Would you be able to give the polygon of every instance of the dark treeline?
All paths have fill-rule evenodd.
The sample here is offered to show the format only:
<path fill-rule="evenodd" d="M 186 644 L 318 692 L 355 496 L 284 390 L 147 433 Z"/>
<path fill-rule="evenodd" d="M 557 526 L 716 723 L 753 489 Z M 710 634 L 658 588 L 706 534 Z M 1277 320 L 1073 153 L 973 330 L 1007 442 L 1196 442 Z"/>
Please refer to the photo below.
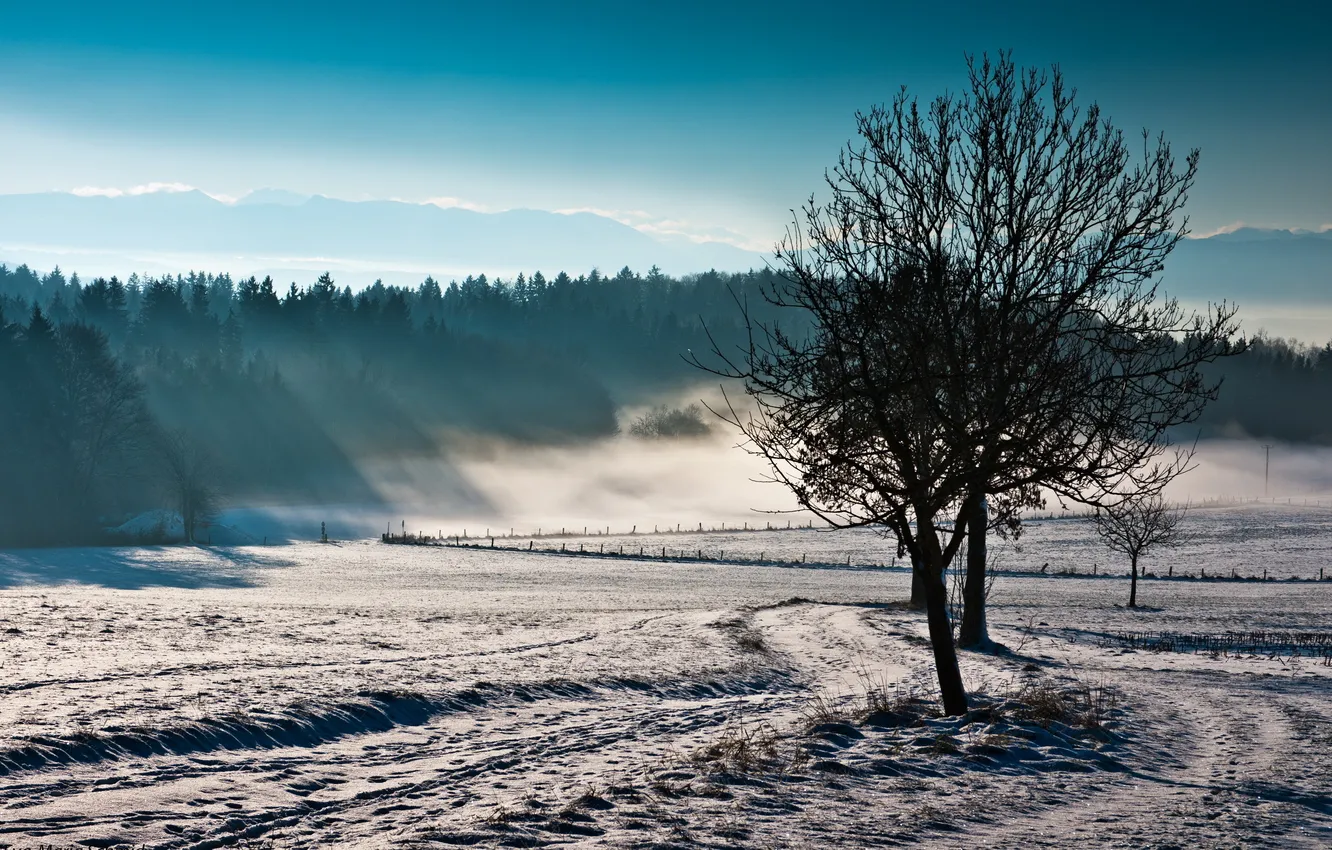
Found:
<path fill-rule="evenodd" d="M 1250 349 L 1243 354 L 1211 365 L 1206 371 L 1225 377 L 1217 400 L 1207 408 L 1202 420 L 1205 436 L 1244 436 L 1293 442 L 1332 445 L 1332 342 L 1317 347 L 1296 341 L 1259 335 L 1250 340 Z"/>
<path fill-rule="evenodd" d="M 704 326 L 720 340 L 740 341 L 735 296 L 757 305 L 771 273 L 702 274 L 675 280 L 658 272 L 543 276 L 540 272 L 500 281 L 481 275 L 443 286 L 429 277 L 417 287 L 371 286 L 354 293 L 325 274 L 308 287 L 201 273 L 172 277 L 91 280 L 0 265 L 0 518 L 0 545 L 96 538 L 99 529 L 147 507 L 177 507 L 184 498 L 179 455 L 210 458 L 217 485 L 233 499 L 362 501 L 376 498 L 359 462 L 377 457 L 434 454 L 447 432 L 468 432 L 533 442 L 580 441 L 616 433 L 618 406 L 643 401 L 697 378 L 680 354 L 709 345 Z"/>

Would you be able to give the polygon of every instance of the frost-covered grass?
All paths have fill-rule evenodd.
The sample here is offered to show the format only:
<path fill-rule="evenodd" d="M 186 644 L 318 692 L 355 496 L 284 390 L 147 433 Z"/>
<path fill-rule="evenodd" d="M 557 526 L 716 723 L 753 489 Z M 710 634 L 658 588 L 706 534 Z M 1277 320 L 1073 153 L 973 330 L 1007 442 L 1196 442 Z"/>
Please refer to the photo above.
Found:
<path fill-rule="evenodd" d="M 1331 670 L 1312 659 L 1140 651 L 1110 638 L 1117 631 L 1330 630 L 1332 582 L 1143 582 L 1140 610 L 1126 609 L 1127 581 L 1086 575 L 1098 553 L 1089 527 L 1055 519 L 1032 524 L 1019 552 L 1003 549 L 1004 566 L 1077 565 L 1078 576 L 1001 575 L 991 596 L 990 629 L 1010 654 L 962 653 L 963 676 L 979 697 L 969 718 L 938 717 L 923 618 L 897 604 L 909 591 L 906 571 L 863 568 L 892 552 L 870 533 L 778 532 L 732 534 L 724 548 L 786 557 L 783 564 L 542 555 L 515 551 L 385 546 L 373 541 L 262 547 L 168 547 L 0 552 L 0 842 L 134 842 L 169 848 L 269 841 L 275 846 L 868 846 L 888 841 L 1060 847 L 1086 842 L 1134 845 L 1154 835 L 1186 836 L 1201 848 L 1301 836 L 1313 847 L 1331 836 L 1326 800 L 1332 791 Z M 1305 575 L 1332 547 L 1332 512 L 1265 506 L 1194 512 L 1196 538 L 1174 563 L 1227 572 L 1263 555 L 1273 572 Z M 680 547 L 719 546 L 720 535 L 692 535 Z M 1295 531 L 1263 540 L 1258 532 L 1285 522 Z M 819 566 L 792 564 L 800 553 L 821 553 Z"/>

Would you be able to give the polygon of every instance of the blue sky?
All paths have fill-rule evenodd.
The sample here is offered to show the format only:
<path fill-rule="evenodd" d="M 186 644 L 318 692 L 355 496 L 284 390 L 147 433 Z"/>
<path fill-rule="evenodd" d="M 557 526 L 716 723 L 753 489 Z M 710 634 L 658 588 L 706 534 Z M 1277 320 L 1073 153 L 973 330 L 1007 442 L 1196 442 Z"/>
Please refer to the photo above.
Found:
<path fill-rule="evenodd" d="M 1179 148 L 1202 147 L 1202 173 L 1189 210 L 1197 233 L 1237 224 L 1317 229 L 1332 223 L 1332 24 L 1317 3 L 1023 4 L 907 3 L 442 3 L 366 2 L 185 4 L 158 2 L 18 4 L 0 0 L 0 192 L 93 189 L 123 191 L 152 184 L 191 186 L 231 198 L 266 185 L 345 198 L 437 199 L 484 209 L 524 208 L 605 210 L 650 232 L 717 238 L 762 249 L 779 236 L 792 208 L 813 190 L 852 132 L 854 110 L 888 98 L 904 83 L 924 98 L 963 83 L 964 53 L 1011 48 L 1020 65 L 1059 63 L 1084 98 L 1098 100 L 1121 128 L 1162 130 Z"/>

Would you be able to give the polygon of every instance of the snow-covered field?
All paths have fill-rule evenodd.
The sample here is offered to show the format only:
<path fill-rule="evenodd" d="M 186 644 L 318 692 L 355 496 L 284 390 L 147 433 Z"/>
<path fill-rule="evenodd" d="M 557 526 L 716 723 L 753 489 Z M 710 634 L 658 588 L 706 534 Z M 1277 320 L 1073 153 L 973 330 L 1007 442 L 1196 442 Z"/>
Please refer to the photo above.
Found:
<path fill-rule="evenodd" d="M 1042 846 L 1223 847 L 1332 845 L 1332 668 L 1316 657 L 1238 657 L 1129 651 L 1107 636 L 1116 631 L 1332 630 L 1332 582 L 1144 581 L 1141 610 L 1124 609 L 1128 582 L 1081 522 L 1034 521 L 1019 547 L 996 546 L 1004 570 L 1077 569 L 1078 575 L 1001 575 L 991 595 L 991 631 L 1012 653 L 961 657 L 969 687 L 1002 698 L 1045 681 L 1105 697 L 1097 729 L 1051 721 L 1038 726 L 997 709 L 969 724 L 930 718 L 833 717 L 829 706 L 871 688 L 893 698 L 929 694 L 933 678 L 922 616 L 894 605 L 907 595 L 909 574 L 892 568 L 893 546 L 867 532 L 788 531 L 536 540 L 534 546 L 725 552 L 727 561 L 578 557 L 516 551 L 390 546 L 375 541 L 243 547 L 0 551 L 0 845 L 367 847 L 529 846 L 684 847 Z M 1332 508 L 1270 505 L 1194 510 L 1188 547 L 1146 563 L 1155 572 L 1315 577 L 1332 563 Z"/>

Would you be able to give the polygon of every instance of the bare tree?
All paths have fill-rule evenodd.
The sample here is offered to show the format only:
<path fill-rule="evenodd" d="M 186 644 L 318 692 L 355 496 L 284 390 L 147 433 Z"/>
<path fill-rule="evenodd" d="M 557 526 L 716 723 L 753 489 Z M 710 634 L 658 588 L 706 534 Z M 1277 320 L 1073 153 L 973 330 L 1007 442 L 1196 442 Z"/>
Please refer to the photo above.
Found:
<path fill-rule="evenodd" d="M 212 455 L 186 432 L 178 430 L 164 435 L 162 442 L 162 455 L 169 492 L 182 518 L 186 542 L 194 543 L 197 526 L 213 517 L 218 509 L 221 495 L 217 482 L 217 469 Z"/>
<path fill-rule="evenodd" d="M 1180 525 L 1186 514 L 1187 508 L 1171 508 L 1158 492 L 1141 497 L 1126 499 L 1116 504 L 1098 509 L 1093 517 L 1097 533 L 1108 547 L 1129 557 L 1131 565 L 1131 578 L 1129 607 L 1136 607 L 1139 558 L 1152 550 L 1177 546 L 1181 539 Z"/>
<path fill-rule="evenodd" d="M 1141 162 L 1094 106 L 1080 113 L 1059 72 L 1018 71 L 1007 56 L 970 65 L 970 93 L 937 98 L 923 109 L 903 92 L 889 105 L 858 115 L 859 144 L 851 143 L 827 178 L 829 201 L 811 200 L 776 252 L 783 280 L 765 296 L 774 304 L 801 312 L 812 330 L 794 334 L 745 314 L 749 342 L 734 354 L 713 347 L 722 364 L 704 367 L 743 382 L 753 408 L 743 416 L 731 405 L 725 413 L 802 505 L 834 525 L 883 528 L 912 559 L 914 576 L 927 616 L 944 709 L 954 715 L 968 708 L 954 647 L 943 576 L 972 524 L 1017 530 L 1022 509 L 1042 504 L 1046 494 L 1094 506 L 1119 502 L 1123 494 L 1154 493 L 1190 465 L 1191 451 L 1171 445 L 1168 430 L 1195 419 L 1218 388 L 1201 377 L 1199 366 L 1236 350 L 1234 309 L 1223 305 L 1195 314 L 1158 295 L 1155 281 L 1168 254 L 1187 231 L 1182 209 L 1196 173 L 1196 151 L 1179 168 L 1166 141 L 1144 137 Z M 964 624 L 983 631 L 984 559 L 975 558 L 968 572 Z M 962 642 L 977 640 L 963 627 Z"/>

